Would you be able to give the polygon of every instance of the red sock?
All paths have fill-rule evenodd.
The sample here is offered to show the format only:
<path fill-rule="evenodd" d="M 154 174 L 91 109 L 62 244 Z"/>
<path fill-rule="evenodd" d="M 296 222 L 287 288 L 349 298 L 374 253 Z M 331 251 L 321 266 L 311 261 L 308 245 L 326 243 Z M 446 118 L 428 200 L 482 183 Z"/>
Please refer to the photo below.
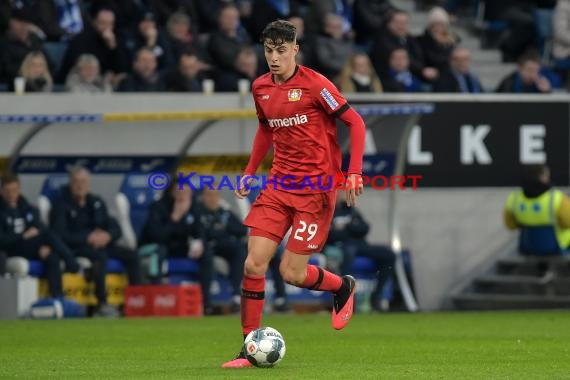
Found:
<path fill-rule="evenodd" d="M 339 276 L 314 265 L 307 265 L 307 271 L 306 278 L 301 287 L 316 290 L 336 292 L 341 288 L 342 284 L 342 278 Z"/>
<path fill-rule="evenodd" d="M 241 315 L 242 331 L 245 337 L 250 332 L 260 327 L 264 304 L 265 276 L 252 276 L 244 275 L 241 299 Z"/>

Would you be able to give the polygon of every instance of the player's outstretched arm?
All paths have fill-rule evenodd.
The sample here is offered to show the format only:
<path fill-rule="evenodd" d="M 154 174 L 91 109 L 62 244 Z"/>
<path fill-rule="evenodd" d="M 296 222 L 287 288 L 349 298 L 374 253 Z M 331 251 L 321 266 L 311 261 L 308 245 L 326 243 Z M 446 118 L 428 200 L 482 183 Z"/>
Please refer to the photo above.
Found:
<path fill-rule="evenodd" d="M 363 187 L 361 175 L 362 171 L 362 163 L 366 134 L 364 121 L 360 115 L 351 107 L 341 114 L 340 118 L 350 130 L 350 161 L 348 171 L 349 175 L 347 179 L 347 184 L 349 184 L 346 190 L 346 201 L 348 206 L 357 206 L 357 197 L 363 194 Z"/>
<path fill-rule="evenodd" d="M 234 193 L 237 198 L 241 199 L 246 198 L 250 191 L 250 187 L 253 182 L 253 178 L 250 176 L 254 176 L 259 166 L 267 154 L 272 144 L 272 134 L 268 126 L 261 122 L 260 123 L 258 129 L 254 138 L 252 150 L 248 164 L 240 181 L 240 183 L 237 187 Z"/>

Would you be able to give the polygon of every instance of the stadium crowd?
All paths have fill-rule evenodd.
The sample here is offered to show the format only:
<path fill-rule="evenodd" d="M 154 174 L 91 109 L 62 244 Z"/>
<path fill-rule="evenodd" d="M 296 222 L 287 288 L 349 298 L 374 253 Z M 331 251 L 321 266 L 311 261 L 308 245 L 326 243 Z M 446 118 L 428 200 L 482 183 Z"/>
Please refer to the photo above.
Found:
<path fill-rule="evenodd" d="M 267 70 L 259 37 L 263 26 L 277 18 L 287 19 L 296 25 L 301 52 L 298 56 L 299 62 L 321 72 L 346 92 L 446 92 L 469 93 L 494 92 L 525 93 L 547 93 L 564 88 L 570 63 L 570 0 L 491 1 L 487 0 L 417 0 L 418 6 L 430 9 L 424 32 L 418 36 L 410 33 L 410 15 L 394 6 L 389 0 L 96 0 L 7 0 L 0 4 L 0 89 L 4 91 L 46 92 L 59 91 L 84 92 L 201 92 L 206 79 L 214 80 L 216 92 L 236 92 L 240 79 L 252 80 Z M 484 9 L 481 37 L 502 50 L 504 62 L 519 62 L 518 69 L 504 79 L 493 89 L 485 89 L 471 67 L 471 51 L 461 44 L 461 38 L 452 30 L 453 23 L 475 19 L 476 9 Z"/>

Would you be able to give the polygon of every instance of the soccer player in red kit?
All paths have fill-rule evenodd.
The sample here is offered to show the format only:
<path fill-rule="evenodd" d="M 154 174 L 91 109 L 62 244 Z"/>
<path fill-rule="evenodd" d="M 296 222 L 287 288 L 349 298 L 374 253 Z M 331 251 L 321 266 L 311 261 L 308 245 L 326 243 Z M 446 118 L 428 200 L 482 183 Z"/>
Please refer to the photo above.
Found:
<path fill-rule="evenodd" d="M 337 141 L 336 118 L 341 119 L 350 130 L 351 157 L 346 182 L 346 200 L 348 205 L 356 205 L 356 198 L 364 191 L 360 179 L 365 135 L 365 126 L 363 121 L 330 81 L 320 74 L 295 62 L 295 57 L 299 50 L 295 28 L 290 22 L 278 20 L 266 25 L 261 38 L 270 72 L 259 77 L 253 82 L 252 91 L 259 121 L 259 126 L 254 141 L 251 155 L 240 186 L 235 193 L 239 199 L 247 196 L 257 169 L 272 145 L 274 156 L 268 182 L 254 203 L 244 223 L 250 230 L 241 299 L 241 320 L 244 337 L 260 326 L 264 303 L 265 275 L 269 263 L 282 239 L 291 227 L 292 231 L 281 261 L 280 272 L 287 283 L 303 288 L 332 292 L 334 296 L 332 315 L 332 327 L 340 331 L 348 322 L 352 315 L 356 282 L 352 276 L 340 276 L 308 263 L 310 254 L 321 251 L 327 237 L 335 206 L 336 185 L 341 168 L 341 153 Z M 242 350 L 235 359 L 223 364 L 224 368 L 252 367 Z"/>

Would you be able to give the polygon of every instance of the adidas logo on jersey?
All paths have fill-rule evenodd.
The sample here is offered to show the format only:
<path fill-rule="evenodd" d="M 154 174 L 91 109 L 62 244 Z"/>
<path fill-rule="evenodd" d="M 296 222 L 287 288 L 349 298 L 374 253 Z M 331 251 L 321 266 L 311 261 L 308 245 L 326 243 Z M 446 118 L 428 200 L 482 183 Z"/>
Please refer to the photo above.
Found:
<path fill-rule="evenodd" d="M 272 128 L 283 127 L 295 126 L 307 123 L 309 118 L 305 115 L 301 115 L 297 114 L 293 117 L 278 119 L 268 119 L 269 126 Z"/>

